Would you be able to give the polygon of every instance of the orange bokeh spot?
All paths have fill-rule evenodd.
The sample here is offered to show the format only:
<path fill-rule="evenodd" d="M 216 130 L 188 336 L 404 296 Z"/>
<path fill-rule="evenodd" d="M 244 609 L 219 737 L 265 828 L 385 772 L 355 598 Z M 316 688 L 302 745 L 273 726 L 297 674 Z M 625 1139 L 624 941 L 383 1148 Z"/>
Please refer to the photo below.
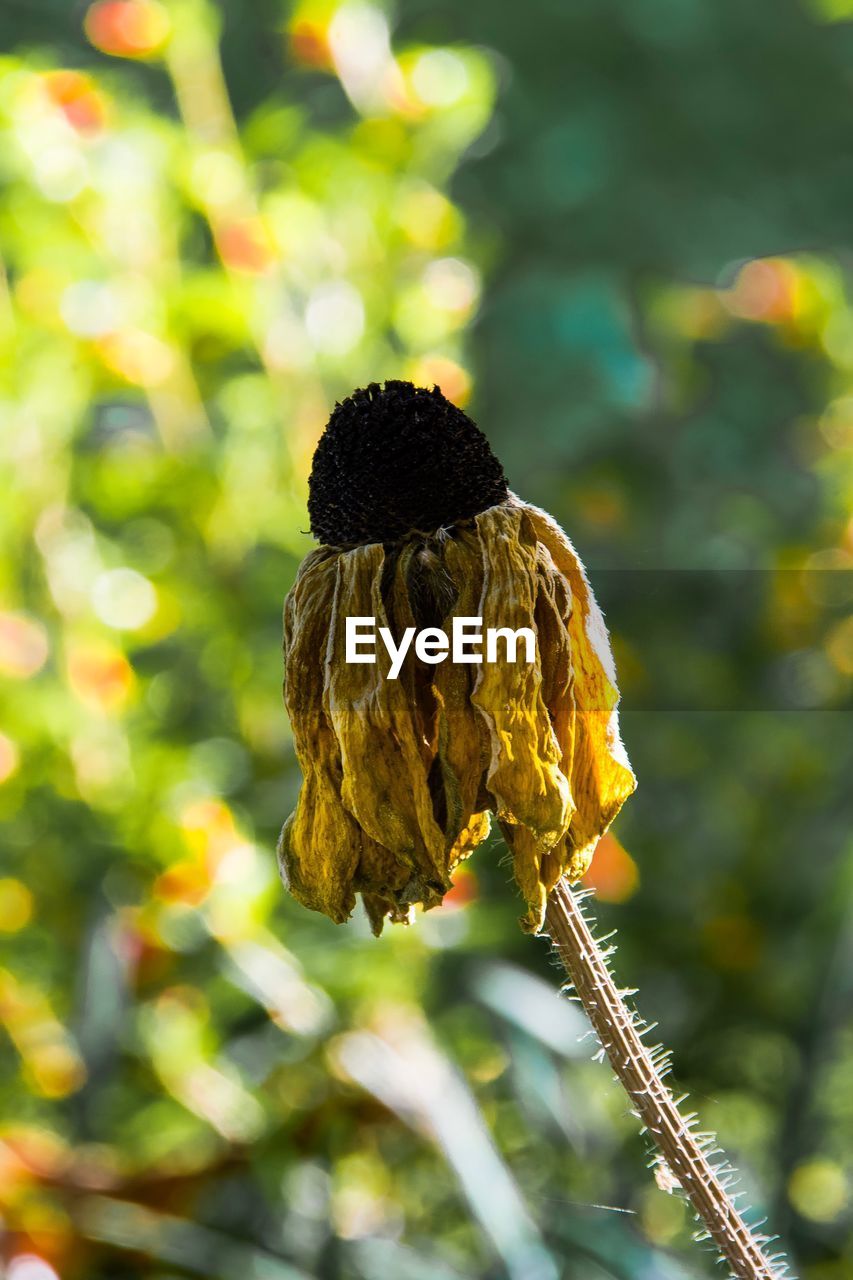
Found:
<path fill-rule="evenodd" d="M 73 647 L 69 653 L 67 667 L 70 687 L 78 698 L 92 708 L 106 712 L 115 712 L 123 707 L 132 691 L 135 681 L 133 670 L 123 653 L 112 646 L 101 643 L 87 643 Z"/>
<path fill-rule="evenodd" d="M 732 289 L 722 295 L 726 307 L 736 315 L 752 320 L 768 323 L 780 323 L 793 320 L 796 316 L 799 293 L 799 277 L 795 267 L 789 262 L 779 259 L 752 260 L 743 266 Z"/>
<path fill-rule="evenodd" d="M 159 876 L 154 885 L 154 894 L 163 901 L 194 906 L 201 902 L 209 891 L 211 884 L 210 876 L 203 865 L 196 861 L 182 860 L 175 863 Z"/>
<path fill-rule="evenodd" d="M 218 799 L 208 798 L 194 801 L 187 805 L 181 814 L 180 823 L 187 846 L 205 869 L 203 873 L 208 884 L 225 857 L 242 843 L 234 822 L 233 816 L 227 805 Z"/>
<path fill-rule="evenodd" d="M 225 266 L 233 270 L 250 274 L 259 274 L 268 269 L 273 260 L 273 249 L 268 232 L 259 218 L 248 218 L 242 220 L 225 222 L 218 225 L 216 229 L 216 243 L 221 258 Z"/>
<path fill-rule="evenodd" d="M 226 832 L 233 832 L 234 828 L 232 815 L 227 805 L 216 799 L 205 798 L 192 801 L 186 805 L 181 814 L 181 825 L 186 831 L 196 830 Z"/>
<path fill-rule="evenodd" d="M 442 904 L 444 908 L 458 909 L 466 906 L 477 898 L 479 892 L 478 881 L 475 873 L 468 866 L 460 865 L 452 874 L 452 888 L 445 894 Z"/>
<path fill-rule="evenodd" d="M 44 74 L 43 83 L 49 99 L 60 109 L 74 129 L 83 134 L 99 133 L 105 125 L 107 116 L 106 100 L 95 86 L 90 76 L 73 70 L 59 70 Z"/>
<path fill-rule="evenodd" d="M 166 381 L 173 371 L 175 362 L 174 354 L 169 345 L 153 335 L 140 330 L 128 330 L 106 336 L 96 344 L 101 357 L 109 368 L 132 384 L 140 386 L 157 386 Z"/>
<path fill-rule="evenodd" d="M 594 889 L 597 897 L 605 902 L 620 903 L 627 901 L 636 891 L 639 885 L 639 871 L 637 865 L 618 840 L 610 833 L 606 833 L 598 843 L 591 867 L 583 879 L 583 883 L 586 887 Z"/>
<path fill-rule="evenodd" d="M 22 1181 L 58 1178 L 70 1166 L 71 1154 L 63 1140 L 55 1133 L 33 1125 L 21 1124 L 11 1124 L 0 1133 L 4 1172 L 8 1170 L 13 1177 Z"/>
<path fill-rule="evenodd" d="M 152 56 L 161 50 L 171 32 L 171 23 L 166 8 L 155 0 L 98 0 L 87 12 L 84 24 L 86 34 L 91 43 L 102 52 L 115 56 L 143 58 Z"/>
<path fill-rule="evenodd" d="M 327 69 L 332 68 L 333 62 L 324 28 L 315 22 L 303 19 L 295 22 L 290 33 L 290 49 L 295 60 L 306 66 Z"/>
<path fill-rule="evenodd" d="M 436 384 L 447 399 L 462 408 L 469 400 L 471 391 L 471 377 L 464 368 L 449 358 L 441 356 L 426 356 L 416 361 L 409 375 L 416 385 L 430 387 Z"/>

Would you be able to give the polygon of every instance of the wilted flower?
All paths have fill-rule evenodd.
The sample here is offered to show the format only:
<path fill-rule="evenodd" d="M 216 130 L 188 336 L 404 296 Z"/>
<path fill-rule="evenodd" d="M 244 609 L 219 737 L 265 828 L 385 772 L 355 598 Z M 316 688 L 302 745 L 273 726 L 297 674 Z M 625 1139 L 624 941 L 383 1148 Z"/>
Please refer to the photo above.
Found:
<path fill-rule="evenodd" d="M 323 544 L 306 557 L 285 603 L 285 698 L 304 781 L 295 810 L 283 828 L 278 852 L 285 882 L 298 900 L 340 922 L 349 917 L 359 891 L 376 933 L 386 920 L 408 922 L 415 904 L 434 907 L 450 888 L 452 871 L 487 837 L 494 813 L 513 856 L 515 875 L 528 907 L 522 923 L 529 931 L 541 929 L 547 896 L 563 874 L 575 880 L 585 873 L 598 840 L 636 784 L 618 734 L 616 679 L 604 622 L 573 546 L 553 518 L 509 493 L 501 467 L 475 423 L 439 393 L 393 380 L 358 391 L 336 407 L 315 454 L 308 498 L 312 532 Z M 426 662 L 409 646 L 397 678 L 389 678 L 390 655 L 377 643 L 374 664 L 345 661 L 346 618 L 372 618 L 399 643 L 407 628 L 451 630 L 454 618 L 481 618 L 482 628 L 533 629 L 534 661 Z"/>

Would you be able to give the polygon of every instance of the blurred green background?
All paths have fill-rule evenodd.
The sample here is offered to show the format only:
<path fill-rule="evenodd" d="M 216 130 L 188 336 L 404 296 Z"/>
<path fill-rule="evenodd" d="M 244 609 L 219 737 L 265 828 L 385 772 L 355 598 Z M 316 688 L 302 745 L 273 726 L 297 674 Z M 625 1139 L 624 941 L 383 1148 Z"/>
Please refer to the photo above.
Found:
<path fill-rule="evenodd" d="M 477 852 L 444 908 L 374 940 L 363 917 L 339 928 L 289 902 L 277 879 L 273 844 L 300 784 L 280 695 L 280 604 L 307 549 L 306 480 L 313 447 L 336 397 L 390 375 L 439 386 L 482 424 L 524 498 L 548 506 L 573 535 L 609 613 L 623 687 L 623 731 L 641 786 L 600 848 L 591 877 L 601 927 L 620 929 L 616 971 L 675 1052 L 675 1075 L 738 1167 L 754 1218 L 767 1215 L 806 1280 L 843 1280 L 853 1268 L 853 737 L 853 518 L 853 3 L 849 0 L 534 0 L 530 3 L 235 0 L 0 0 L 0 410 L 4 499 L 0 507 L 0 816 L 3 822 L 0 886 L 0 1186 L 6 1280 L 396 1279 L 688 1280 L 716 1274 L 681 1201 L 655 1186 L 628 1104 L 594 1053 L 546 946 L 517 932 L 519 904 L 499 841 Z"/>

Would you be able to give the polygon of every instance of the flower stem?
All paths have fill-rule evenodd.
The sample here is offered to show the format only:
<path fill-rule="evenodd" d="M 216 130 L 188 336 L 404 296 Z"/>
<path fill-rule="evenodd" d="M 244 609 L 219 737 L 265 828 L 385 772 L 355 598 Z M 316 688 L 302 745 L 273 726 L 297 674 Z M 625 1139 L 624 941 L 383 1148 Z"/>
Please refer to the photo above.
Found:
<path fill-rule="evenodd" d="M 714 1168 L 708 1157 L 713 1138 L 693 1133 L 694 1121 L 682 1115 L 670 1089 L 663 1083 L 661 1067 L 662 1050 L 650 1050 L 642 1040 L 643 1030 L 614 983 L 605 956 L 593 936 L 574 893 L 565 878 L 558 883 L 549 898 L 546 915 L 547 930 L 612 1067 L 665 1161 L 664 1169 L 676 1180 L 737 1280 L 779 1280 L 788 1272 L 783 1260 L 768 1257 L 739 1212 L 724 1185 L 725 1172 Z"/>

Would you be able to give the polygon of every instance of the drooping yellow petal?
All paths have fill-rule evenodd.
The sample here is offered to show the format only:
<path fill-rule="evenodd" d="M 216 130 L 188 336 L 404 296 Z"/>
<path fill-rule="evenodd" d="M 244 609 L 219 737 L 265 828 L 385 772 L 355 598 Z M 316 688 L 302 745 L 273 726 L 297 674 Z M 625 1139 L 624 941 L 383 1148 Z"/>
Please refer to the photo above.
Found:
<path fill-rule="evenodd" d="M 422 581 L 418 567 L 426 549 L 421 542 L 413 539 L 403 545 L 395 557 L 389 560 L 387 553 L 383 575 L 387 586 L 386 611 L 389 625 L 397 644 L 408 629 L 413 628 L 417 631 L 423 624 L 413 584 Z M 410 645 L 398 677 L 399 682 L 405 693 L 413 718 L 414 737 L 425 769 L 428 773 L 435 755 L 437 726 L 437 708 L 431 680 L 431 669 L 417 660 L 414 645 Z"/>
<path fill-rule="evenodd" d="M 434 668 L 433 689 L 437 704 L 437 753 L 444 796 L 444 827 L 451 869 L 488 834 L 490 823 L 478 806 L 484 774 L 490 758 L 489 736 L 484 721 L 471 702 L 477 667 L 467 664 L 457 664 L 449 658 Z M 460 531 L 457 536 L 448 540 L 443 550 L 443 560 L 457 595 L 452 611 L 444 620 L 444 630 L 450 636 L 453 616 L 477 616 L 483 589 L 483 556 L 474 531 Z"/>
<path fill-rule="evenodd" d="M 514 876 L 527 905 L 527 910 L 518 923 L 525 932 L 535 932 L 543 925 L 547 895 L 541 876 L 541 865 L 544 855 L 541 842 L 527 827 L 501 821 L 500 826 L 505 841 L 512 855 Z"/>
<path fill-rule="evenodd" d="M 570 780 L 574 747 L 575 711 L 571 646 L 569 629 L 572 606 L 571 594 L 566 580 L 556 567 L 547 548 L 541 542 L 537 544 L 537 565 L 538 583 L 535 612 L 538 651 L 542 670 L 542 696 L 561 750 L 560 767 L 563 774 Z M 525 513 L 525 521 L 531 525 Z"/>
<path fill-rule="evenodd" d="M 523 928 L 540 929 L 548 895 L 564 872 L 574 879 L 586 871 L 596 843 L 636 784 L 618 735 L 616 682 L 606 629 L 579 560 L 564 533 L 545 513 L 512 499 L 445 533 L 415 534 L 388 550 L 376 543 L 343 552 L 323 547 L 306 559 L 285 607 L 286 698 L 305 781 L 294 813 L 284 827 L 279 850 L 284 875 L 298 899 L 340 921 L 347 917 L 360 891 L 375 933 L 387 920 L 406 922 L 414 905 L 436 906 L 450 886 L 450 871 L 489 835 L 489 808 L 499 817 L 527 907 Z M 536 638 L 535 661 L 528 663 L 523 640 L 512 663 L 500 648 L 497 662 L 428 664 L 409 651 L 395 680 L 390 680 L 390 660 L 377 629 L 387 627 L 397 644 L 408 627 L 438 626 L 450 637 L 455 617 L 480 617 L 483 630 L 530 628 Z M 353 616 L 373 617 L 377 630 L 374 664 L 345 662 L 345 620 Z"/>
<path fill-rule="evenodd" d="M 357 824 L 341 803 L 341 762 L 339 748 L 323 708 L 325 658 L 337 572 L 337 555 L 323 547 L 306 558 L 285 604 L 284 619 L 286 664 L 285 699 L 292 726 L 295 751 L 304 779 L 294 811 L 285 824 L 277 847 L 282 876 L 293 895 L 306 906 L 322 912 L 339 922 L 348 917 L 355 903 L 352 881 L 361 854 L 362 836 Z"/>
<path fill-rule="evenodd" d="M 570 785 L 560 769 L 562 753 L 543 699 L 541 662 L 537 651 L 534 662 L 526 663 L 523 643 L 515 663 L 504 660 L 481 664 L 472 699 L 490 730 L 491 752 L 486 785 L 494 800 L 497 814 L 503 821 L 529 828 L 542 852 L 553 846 L 564 833 L 571 817 Z M 520 508 L 501 505 L 488 510 L 475 518 L 484 563 L 484 582 L 480 611 L 484 633 L 490 628 L 535 628 L 534 612 L 538 588 L 536 542 Z"/>
<path fill-rule="evenodd" d="M 571 878 L 577 878 L 587 869 L 598 840 L 637 785 L 619 734 L 617 707 L 619 698 L 615 669 L 605 623 L 580 560 L 566 534 L 548 514 L 537 508 L 522 504 L 541 543 L 545 545 L 571 591 L 572 608 L 568 623 L 571 652 L 575 712 L 573 753 L 570 774 L 572 797 L 576 808 L 568 831 L 566 864 Z"/>
<path fill-rule="evenodd" d="M 419 886 L 413 884 L 412 870 L 390 852 L 364 834 L 362 842 L 362 853 L 355 879 L 355 887 L 361 891 L 364 904 L 373 933 L 377 936 L 381 934 L 386 917 L 397 923 L 407 923 L 411 921 L 413 911 L 407 891 L 417 893 Z"/>
<path fill-rule="evenodd" d="M 417 716 L 407 696 L 405 683 L 389 678 L 390 661 L 385 647 L 378 638 L 379 627 L 390 627 L 382 594 L 384 552 L 381 544 L 368 544 L 340 554 L 330 628 L 325 707 L 341 751 L 343 775 L 341 793 L 343 804 L 370 838 L 412 867 L 424 884 L 424 895 L 449 888 L 443 833 L 435 820 L 426 769 L 418 737 Z M 377 630 L 376 661 L 372 664 L 345 662 L 345 618 L 354 616 L 374 617 Z"/>
<path fill-rule="evenodd" d="M 448 862 L 449 870 L 453 871 L 457 865 L 468 857 L 489 836 L 491 829 L 491 817 L 488 811 L 473 813 L 469 820 L 459 833 L 454 843 L 448 852 Z"/>

